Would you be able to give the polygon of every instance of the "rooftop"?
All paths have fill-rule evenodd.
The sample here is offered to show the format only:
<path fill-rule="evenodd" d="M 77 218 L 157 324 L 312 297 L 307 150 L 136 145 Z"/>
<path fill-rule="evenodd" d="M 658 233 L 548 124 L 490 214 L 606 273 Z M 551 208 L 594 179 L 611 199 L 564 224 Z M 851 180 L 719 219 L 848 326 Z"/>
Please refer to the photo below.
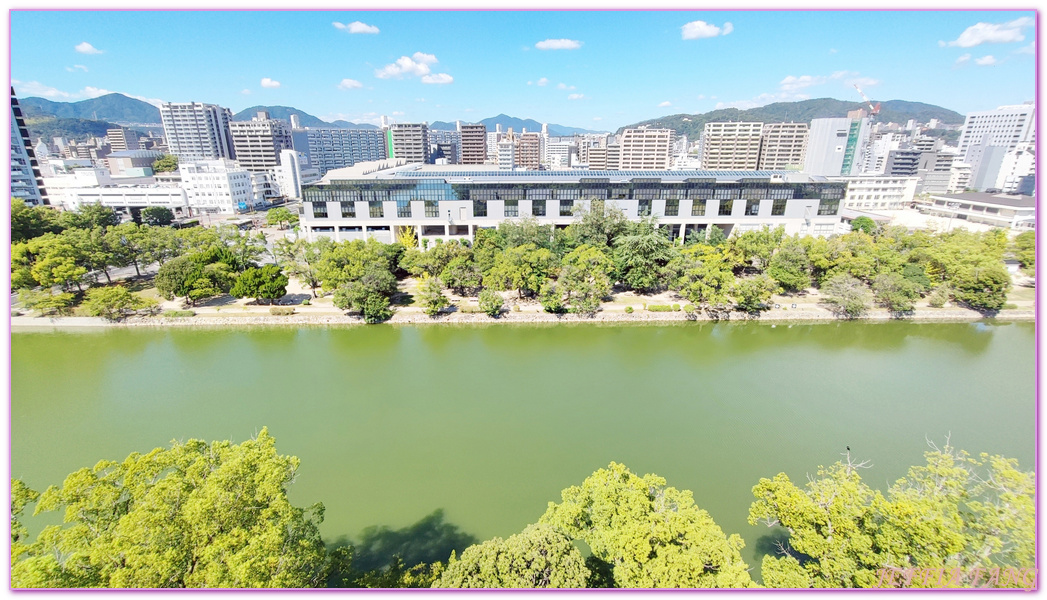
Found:
<path fill-rule="evenodd" d="M 1025 195 L 995 194 L 980 192 L 967 192 L 969 193 L 951 194 L 932 194 L 930 198 L 937 199 L 946 199 L 952 201 L 962 201 L 973 202 L 1020 208 L 1034 208 L 1036 203 L 1035 197 Z"/>

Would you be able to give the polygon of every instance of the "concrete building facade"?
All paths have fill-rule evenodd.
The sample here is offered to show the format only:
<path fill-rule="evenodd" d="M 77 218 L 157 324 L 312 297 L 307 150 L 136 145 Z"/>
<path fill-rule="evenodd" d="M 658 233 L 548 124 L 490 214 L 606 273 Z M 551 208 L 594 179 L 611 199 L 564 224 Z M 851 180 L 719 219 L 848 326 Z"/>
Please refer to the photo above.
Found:
<path fill-rule="evenodd" d="M 386 133 L 379 129 L 305 128 L 292 130 L 292 143 L 293 149 L 306 155 L 310 164 L 318 170 L 321 176 L 331 170 L 351 166 L 359 162 L 387 159 Z"/>
<path fill-rule="evenodd" d="M 809 128 L 807 123 L 790 123 L 769 123 L 764 125 L 762 131 L 758 166 L 759 170 L 802 170 L 807 143 Z"/>
<path fill-rule="evenodd" d="M 43 178 L 29 136 L 20 107 L 12 86 L 11 91 L 11 135 L 10 139 L 11 153 L 10 169 L 11 197 L 22 199 L 26 204 L 34 206 L 50 204 L 46 189 L 43 184 Z"/>
<path fill-rule="evenodd" d="M 430 149 L 427 123 L 398 123 L 390 125 L 388 131 L 390 152 L 388 157 L 392 158 L 403 159 L 409 162 L 417 162 L 428 163 L 430 159 Z"/>
<path fill-rule="evenodd" d="M 261 111 L 249 121 L 231 121 L 229 126 L 236 158 L 242 168 L 252 171 L 263 171 L 279 164 L 280 152 L 293 149 L 291 130 L 288 124 L 282 121 L 270 118 L 267 112 Z"/>
<path fill-rule="evenodd" d="M 971 153 L 975 147 L 983 144 L 989 146 L 1001 146 L 1011 151 L 1017 144 L 1035 141 L 1035 107 L 1031 104 L 1001 106 L 991 111 L 974 112 L 967 115 L 958 142 L 958 147 L 964 163 L 972 164 L 974 158 Z"/>
<path fill-rule="evenodd" d="M 706 170 L 756 170 L 759 164 L 761 139 L 764 124 L 760 122 L 713 122 L 705 124 L 702 136 L 702 168 Z"/>
<path fill-rule="evenodd" d="M 109 142 L 112 152 L 116 152 L 132 150 L 138 150 L 140 147 L 138 133 L 124 127 L 108 129 L 106 136 Z"/>
<path fill-rule="evenodd" d="M 255 205 L 263 202 L 263 196 L 256 191 L 252 172 L 238 166 L 234 160 L 217 160 L 188 162 L 178 164 L 182 187 L 186 192 L 189 206 L 199 213 L 213 213 L 232 214 L 253 209 Z"/>
<path fill-rule="evenodd" d="M 212 104 L 191 102 L 189 103 L 162 103 L 160 110 L 164 133 L 170 153 L 185 161 L 210 160 L 236 158 L 229 125 L 232 120 L 231 110 Z"/>
<path fill-rule="evenodd" d="M 672 151 L 675 133 L 672 129 L 627 129 L 622 132 L 619 144 L 620 150 L 618 168 L 622 170 L 633 170 L 640 169 L 663 170 L 669 169 L 672 165 Z"/>
<path fill-rule="evenodd" d="M 845 208 L 860 210 L 900 210 L 908 207 L 913 203 L 918 181 L 917 177 L 903 177 L 868 175 L 849 176 L 830 179 L 847 183 L 847 190 L 843 203 Z"/>
<path fill-rule="evenodd" d="M 871 131 L 868 118 L 855 119 L 847 118 L 812 119 L 803 170 L 807 174 L 819 176 L 846 176 L 859 174 L 865 161 L 865 155 L 872 147 L 868 142 Z"/>
<path fill-rule="evenodd" d="M 459 160 L 460 164 L 479 165 L 485 163 L 487 158 L 487 127 L 483 124 L 462 124 L 459 120 L 456 124 L 457 130 L 460 135 Z"/>

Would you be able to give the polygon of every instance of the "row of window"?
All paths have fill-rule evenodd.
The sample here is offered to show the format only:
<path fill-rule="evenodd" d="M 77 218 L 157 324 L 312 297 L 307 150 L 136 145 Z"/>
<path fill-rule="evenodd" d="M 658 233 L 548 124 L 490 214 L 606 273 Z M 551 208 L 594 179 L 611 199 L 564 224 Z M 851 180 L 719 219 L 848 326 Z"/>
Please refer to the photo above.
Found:
<path fill-rule="evenodd" d="M 820 200 L 818 207 L 818 216 L 837 215 L 840 199 L 833 200 Z M 397 218 L 413 218 L 412 206 L 409 200 L 396 200 Z M 369 200 L 368 205 L 369 217 L 374 218 L 384 218 L 384 203 L 380 200 Z M 340 201 L 341 218 L 356 218 L 356 203 L 352 201 Z M 519 217 L 519 200 L 505 200 L 504 205 L 504 217 Z M 438 201 L 424 201 L 424 213 L 426 218 L 436 218 L 440 217 Z M 707 216 L 707 201 L 703 199 L 692 201 L 691 216 Z M 486 200 L 473 200 L 473 217 L 488 217 L 488 210 Z M 573 215 L 574 200 L 559 200 L 559 217 L 569 217 Z M 672 217 L 679 216 L 679 200 L 666 200 L 663 216 Z M 718 208 L 717 216 L 730 216 L 733 212 L 734 200 L 720 200 Z M 314 201 L 312 205 L 314 218 L 327 218 L 328 214 L 326 202 Z M 772 202 L 771 216 L 785 216 L 786 199 L 777 199 Z M 760 200 L 746 200 L 745 216 L 759 216 Z M 639 200 L 637 215 L 643 217 L 652 215 L 652 205 L 650 200 Z M 547 216 L 545 202 L 532 203 L 532 216 Z"/>

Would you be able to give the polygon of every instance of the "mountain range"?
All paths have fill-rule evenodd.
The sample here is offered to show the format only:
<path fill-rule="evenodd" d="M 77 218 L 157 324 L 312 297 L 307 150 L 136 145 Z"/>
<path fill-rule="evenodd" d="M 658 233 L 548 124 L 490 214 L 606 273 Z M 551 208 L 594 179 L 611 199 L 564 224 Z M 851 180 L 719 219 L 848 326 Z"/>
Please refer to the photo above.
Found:
<path fill-rule="evenodd" d="M 252 106 L 233 115 L 233 121 L 244 121 L 251 120 L 258 112 L 265 111 L 269 113 L 270 118 L 282 120 L 290 122 L 290 114 L 297 114 L 302 127 L 321 128 L 332 128 L 378 129 L 375 125 L 363 123 L 358 124 L 342 120 L 337 120 L 329 123 L 296 108 L 283 106 Z"/>
<path fill-rule="evenodd" d="M 530 132 L 540 132 L 543 124 L 532 119 L 521 119 L 503 114 L 475 122 L 485 125 L 489 131 L 495 131 L 497 125 L 501 125 L 504 132 L 511 128 L 516 133 L 520 133 L 525 129 Z M 548 124 L 549 135 L 554 137 L 565 136 L 570 136 L 576 133 L 600 133 L 592 130 L 553 124 Z M 456 130 L 456 122 L 435 121 L 429 125 L 429 129 L 440 130 Z M 474 122 L 463 120 L 463 123 L 472 123 Z"/>
<path fill-rule="evenodd" d="M 117 93 L 112 93 L 94 98 L 75 102 L 57 102 L 38 97 L 19 98 L 19 103 L 26 116 L 51 116 L 59 118 L 134 123 L 160 124 L 161 120 L 159 109 L 151 104 Z"/>
<path fill-rule="evenodd" d="M 698 114 L 676 114 L 648 120 L 619 128 L 618 133 L 628 128 L 647 127 L 673 129 L 679 135 L 686 135 L 691 139 L 697 139 L 707 122 L 742 121 L 771 123 L 776 122 L 809 122 L 816 118 L 846 117 L 849 111 L 868 107 L 862 103 L 842 101 L 830 98 L 822 98 L 791 102 L 780 102 L 746 110 L 734 108 L 720 109 Z M 894 122 L 903 125 L 910 119 L 925 123 L 934 117 L 945 124 L 954 125 L 963 124 L 965 117 L 958 113 L 935 105 L 899 100 L 882 101 L 877 121 L 883 123 Z"/>

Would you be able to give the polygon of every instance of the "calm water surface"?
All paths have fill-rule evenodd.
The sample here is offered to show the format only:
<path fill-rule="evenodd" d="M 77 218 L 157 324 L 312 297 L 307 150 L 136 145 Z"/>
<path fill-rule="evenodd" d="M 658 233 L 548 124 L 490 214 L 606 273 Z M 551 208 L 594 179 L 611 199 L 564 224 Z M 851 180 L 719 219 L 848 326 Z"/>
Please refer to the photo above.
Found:
<path fill-rule="evenodd" d="M 758 573 L 758 542 L 769 530 L 745 523 L 753 484 L 784 470 L 795 480 L 840 458 L 845 446 L 875 465 L 863 477 L 881 489 L 922 459 L 926 438 L 940 442 L 949 433 L 956 447 L 1017 457 L 1024 469 L 1034 468 L 1034 325 L 855 323 L 797 325 L 691 324 L 663 326 L 376 326 L 344 328 L 182 329 L 15 333 L 12 337 L 12 474 L 40 491 L 78 468 L 189 438 L 245 440 L 267 425 L 281 453 L 299 456 L 302 467 L 290 495 L 299 507 L 321 500 L 327 507 L 324 538 L 355 537 L 368 525 L 406 526 L 441 508 L 447 520 L 480 539 L 513 534 L 538 518 L 561 491 L 614 460 L 639 473 L 656 472 L 677 488 L 689 489 L 727 533 L 740 533 L 747 543 L 744 554 Z"/>

